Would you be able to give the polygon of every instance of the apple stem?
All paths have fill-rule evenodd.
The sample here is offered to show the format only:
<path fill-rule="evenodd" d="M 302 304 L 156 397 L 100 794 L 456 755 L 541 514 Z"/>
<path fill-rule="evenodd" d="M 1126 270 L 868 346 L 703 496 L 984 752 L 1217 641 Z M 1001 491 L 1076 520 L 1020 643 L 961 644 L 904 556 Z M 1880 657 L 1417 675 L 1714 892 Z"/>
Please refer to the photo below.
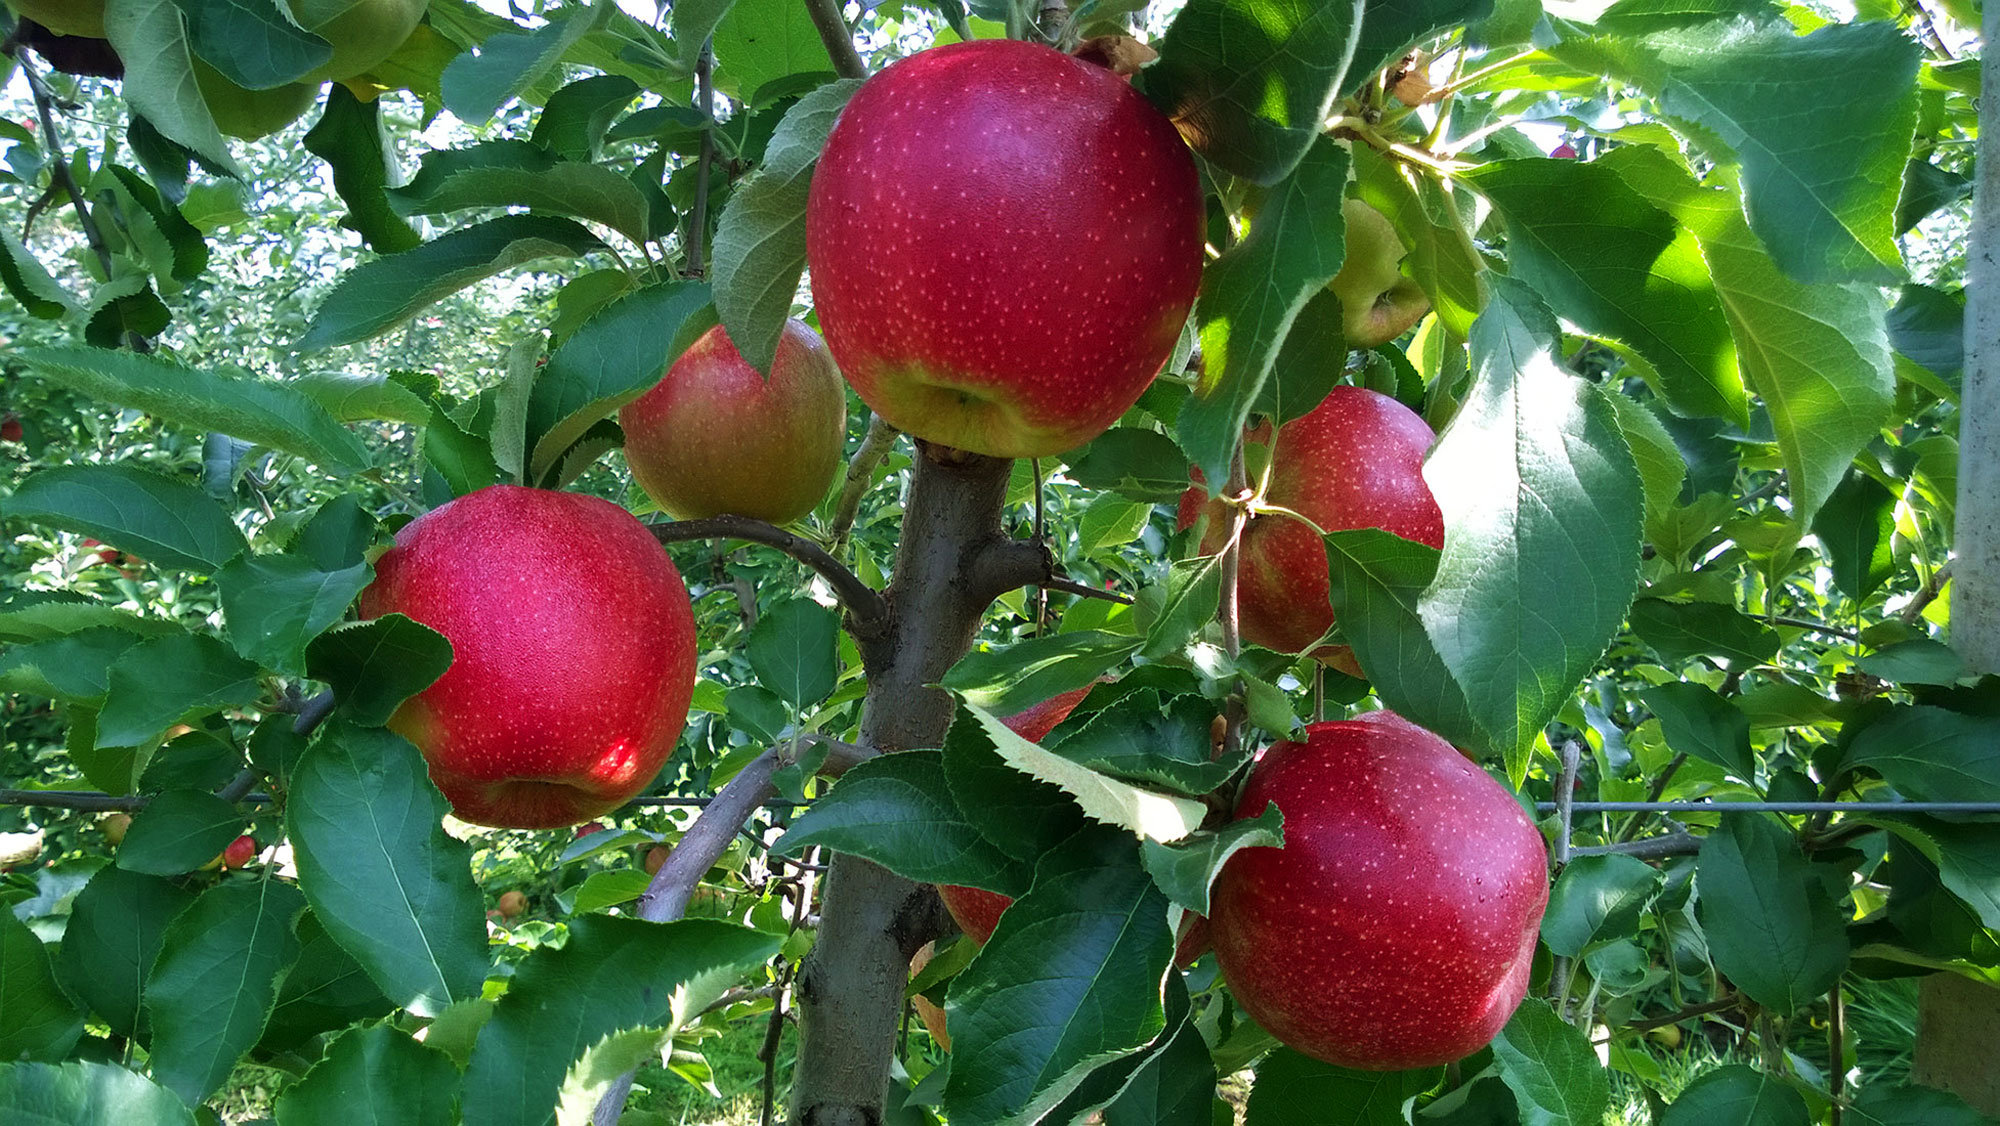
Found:
<path fill-rule="evenodd" d="M 1217 613 L 1224 649 L 1233 663 L 1241 648 L 1238 588 L 1241 540 L 1249 518 L 1248 506 L 1233 502 L 1229 508 L 1229 531 L 1219 559 L 1220 585 Z M 1244 710 L 1240 678 L 1237 687 L 1230 693 L 1224 711 L 1223 756 L 1233 755 L 1240 745 Z M 1243 441 L 1239 434 L 1233 447 L 1229 472 L 1224 493 L 1233 500 L 1250 494 Z"/>

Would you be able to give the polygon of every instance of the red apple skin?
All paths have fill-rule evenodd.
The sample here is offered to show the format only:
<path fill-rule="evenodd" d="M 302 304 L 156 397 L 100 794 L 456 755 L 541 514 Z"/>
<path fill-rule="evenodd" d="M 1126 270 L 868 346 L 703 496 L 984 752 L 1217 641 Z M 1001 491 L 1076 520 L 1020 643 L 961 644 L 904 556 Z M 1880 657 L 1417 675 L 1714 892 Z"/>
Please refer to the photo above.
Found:
<path fill-rule="evenodd" d="M 458 498 L 402 528 L 395 547 L 376 560 L 376 579 L 360 596 L 362 618 L 400 612 L 444 634 L 454 647 L 454 661 L 443 677 L 400 707 L 388 724 L 422 750 L 432 778 L 462 820 L 496 827 L 551 828 L 577 824 L 609 812 L 639 793 L 659 771 L 682 731 L 695 680 L 695 630 L 688 593 L 664 549 L 635 517 L 608 501 L 580 494 L 497 485 Z"/>
<path fill-rule="evenodd" d="M 938 892 L 948 911 L 964 932 L 982 946 L 990 937 L 1004 911 L 1013 902 L 1010 896 L 982 889 L 955 885 L 938 885 Z M 1014 733 L 1032 742 L 1038 742 L 1064 721 L 1096 684 L 1092 685 L 1060 694 L 1000 721 Z"/>
<path fill-rule="evenodd" d="M 23 442 L 25 434 L 23 425 L 18 417 L 11 414 L 0 420 L 0 441 L 15 442 Z"/>
<path fill-rule="evenodd" d="M 1388 396 L 1362 388 L 1341 385 L 1314 410 L 1280 427 L 1272 454 L 1267 503 L 1297 512 L 1326 532 L 1374 527 L 1441 549 L 1443 543 L 1443 513 L 1422 475 L 1422 463 L 1435 435 L 1417 414 Z M 1302 653 L 1333 625 L 1325 547 L 1314 527 L 1278 512 L 1252 516 L 1243 532 L 1237 588 L 1241 637 L 1255 644 L 1285 653 Z M 1210 520 L 1200 548 L 1204 554 L 1221 550 L 1228 532 L 1228 508 L 1197 486 L 1182 496 L 1178 524 L 1188 528 L 1205 509 Z M 1320 646 L 1311 656 L 1350 675 L 1362 675 L 1351 650 L 1345 646 Z"/>
<path fill-rule="evenodd" d="M 824 497 L 840 469 L 846 430 L 846 399 L 839 372 L 825 343 L 802 322 L 790 319 L 783 328 L 768 380 L 743 358 L 721 325 L 713 327 L 671 365 L 659 383 L 620 411 L 627 461 L 640 485 L 667 512 L 679 519 L 698 519 L 729 513 L 786 525 L 803 517 Z"/>
<path fill-rule="evenodd" d="M 237 869 L 246 866 L 255 856 L 258 850 L 254 838 L 242 834 L 227 846 L 222 855 L 223 866 L 228 869 Z"/>
<path fill-rule="evenodd" d="M 1169 358 L 1196 293 L 1203 259 L 1201 191 L 1192 158 L 1170 121 L 1113 72 L 1046 47 L 1010 40 L 982 40 L 932 48 L 884 68 L 855 94 L 832 131 L 812 178 L 807 215 L 808 258 L 819 322 L 843 374 L 876 414 L 920 439 L 1004 458 L 1047 456 L 1076 447 L 1103 432 L 1131 406 Z"/>
<path fill-rule="evenodd" d="M 1253 767 L 1235 815 L 1253 817 L 1274 801 L 1284 815 L 1285 847 L 1243 849 L 1225 864 L 1212 892 L 1210 930 L 1222 975 L 1238 1001 L 1268 1032 L 1297 1051 L 1340 1066 L 1385 1071 L 1438 1065 L 1466 1056 L 1490 1041 L 1523 999 L 1548 889 L 1546 857 L 1541 836 L 1510 794 L 1444 740 L 1390 713 L 1376 712 L 1354 720 L 1309 725 L 1304 742 L 1277 744 Z"/>

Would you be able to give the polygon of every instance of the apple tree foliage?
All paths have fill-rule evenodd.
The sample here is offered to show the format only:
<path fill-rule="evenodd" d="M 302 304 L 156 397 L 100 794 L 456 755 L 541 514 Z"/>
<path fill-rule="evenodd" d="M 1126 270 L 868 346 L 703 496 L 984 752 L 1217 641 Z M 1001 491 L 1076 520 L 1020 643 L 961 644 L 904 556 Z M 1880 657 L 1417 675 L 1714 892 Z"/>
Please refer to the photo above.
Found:
<path fill-rule="evenodd" d="M 197 58 L 256 88 L 308 74 L 325 45 L 258 2 L 107 0 L 122 83 L 8 39 L 0 257 L 6 590 L 0 608 L 6 912 L 0 914 L 0 1121 L 210 1123 L 256 1065 L 274 1122 L 515 1123 L 670 1120 L 660 1093 L 712 1085 L 703 1046 L 808 1006 L 798 1059 L 881 1059 L 852 1121 L 1435 1124 L 1517 1122 L 1597 1126 L 1613 1100 L 1663 1123 L 1978 1123 L 1956 1096 L 1909 1085 L 1849 1016 L 1875 985 L 1937 970 L 2000 986 L 2000 819 L 1902 809 L 1903 802 L 2000 802 L 2000 682 L 1948 647 L 1963 266 L 1978 74 L 1969 5 L 1418 0 L 871 4 L 842 13 L 822 0 L 542 3 L 505 17 L 463 0 L 433 0 L 415 36 L 371 74 L 324 88 L 303 122 L 262 145 L 224 139 L 190 77 Z M 635 917 L 649 847 L 680 840 L 692 817 L 662 799 L 704 798 L 795 734 L 857 738 L 871 671 L 826 582 L 772 546 L 674 543 L 702 625 L 702 678 L 687 736 L 649 795 L 589 835 L 478 832 L 455 823 L 387 715 L 446 667 L 450 647 L 415 622 L 352 620 L 374 556 L 411 515 L 496 481 L 588 490 L 649 510 L 623 469 L 614 414 L 711 322 L 767 360 L 785 315 L 808 314 L 803 211 L 816 153 L 861 73 L 938 41 L 999 35 L 1139 38 L 1158 54 L 1133 80 L 1183 131 L 1204 171 L 1211 256 L 1183 349 L 1119 426 L 1063 458 L 1012 467 L 1002 506 L 1008 533 L 1044 539 L 1063 583 L 1000 591 L 968 651 L 933 654 L 959 711 L 947 734 L 826 781 L 810 755 L 775 771 L 775 799 L 666 923 Z M 1252 749 L 1320 716 L 1387 705 L 1463 746 L 1538 808 L 1558 860 L 1529 999 L 1490 1047 L 1446 1070 L 1347 1072 L 1277 1046 L 1235 1007 L 1209 960 L 1173 966 L 1174 930 L 1233 850 L 1277 841 L 1279 825 L 1216 823 Z M 1442 552 L 1370 530 L 1325 537 L 1338 628 L 1371 680 L 1231 642 L 1217 615 L 1226 563 L 1173 527 L 1190 466 L 1228 481 L 1247 422 L 1299 416 L 1342 381 L 1395 395 L 1440 431 L 1426 469 L 1449 529 Z M 990 944 L 949 943 L 908 988 L 953 1013 L 950 1056 L 912 1025 L 892 1044 L 843 1043 L 793 986 L 844 903 L 817 877 L 834 855 L 1018 898 Z M 882 443 L 852 402 L 855 480 L 794 530 L 873 588 L 893 579 L 898 542 L 933 515 L 901 487 L 921 455 Z M 1395 344 L 1350 352 L 1325 285 L 1342 264 L 1344 195 L 1390 217 L 1432 313 Z M 1104 678 L 1072 718 L 1035 745 L 993 719 Z M 1802 812 L 1603 812 L 1587 802 L 1847 802 Z M 832 965 L 823 994 L 905 991 Z M 210 864 L 242 832 L 262 850 L 241 872 Z"/>

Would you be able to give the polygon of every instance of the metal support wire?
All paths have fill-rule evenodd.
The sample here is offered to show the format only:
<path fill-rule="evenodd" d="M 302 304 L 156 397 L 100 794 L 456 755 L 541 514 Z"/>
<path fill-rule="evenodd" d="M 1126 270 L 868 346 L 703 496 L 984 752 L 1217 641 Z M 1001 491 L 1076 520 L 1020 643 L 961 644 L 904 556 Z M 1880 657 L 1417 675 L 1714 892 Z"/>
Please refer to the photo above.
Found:
<path fill-rule="evenodd" d="M 1663 801 L 1657 802 L 1621 801 L 1577 801 L 1568 804 L 1574 813 L 1607 812 L 1655 812 L 1700 814 L 1715 813 L 1757 813 L 1810 814 L 1823 812 L 1940 813 L 2000 814 L 2000 802 L 1934 802 L 1912 801 L 1880 802 L 1831 802 L 1817 801 L 1783 802 Z M 1536 802 L 1536 809 L 1543 814 L 1556 812 L 1557 802 Z"/>

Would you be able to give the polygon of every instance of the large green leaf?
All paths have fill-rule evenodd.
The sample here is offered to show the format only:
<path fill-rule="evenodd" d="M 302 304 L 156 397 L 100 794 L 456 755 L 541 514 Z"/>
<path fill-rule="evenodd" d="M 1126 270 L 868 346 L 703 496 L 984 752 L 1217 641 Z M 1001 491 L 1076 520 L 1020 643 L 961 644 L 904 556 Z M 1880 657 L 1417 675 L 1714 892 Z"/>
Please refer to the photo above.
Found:
<path fill-rule="evenodd" d="M 781 937 L 711 920 L 683 920 L 663 925 L 625 918 L 586 916 L 570 920 L 568 940 L 561 948 L 545 946 L 521 964 L 477 1040 L 464 1079 L 463 1120 L 489 1126 L 538 1126 L 552 1121 L 557 1094 L 570 1065 L 611 1032 L 662 1022 L 677 991 L 700 976 L 741 973 L 777 952 Z"/>
<path fill-rule="evenodd" d="M 1425 477 L 1445 514 L 1446 538 L 1436 577 L 1421 599 L 1418 611 L 1441 659 L 1461 686 L 1474 722 L 1506 756 L 1510 775 L 1519 781 L 1536 738 L 1618 633 L 1637 587 L 1643 512 L 1643 485 L 1613 410 L 1596 388 L 1561 367 L 1556 324 L 1539 302 L 1510 279 L 1499 279 L 1471 338 L 1475 385 L 1425 463 Z"/>
<path fill-rule="evenodd" d="M 119 1035 L 131 1037 L 138 1034 L 142 997 L 170 921 L 195 900 L 195 894 L 164 878 L 143 875 L 113 864 L 101 868 L 74 900 L 56 965 L 63 985 Z"/>
<path fill-rule="evenodd" d="M 507 215 L 456 230 L 403 252 L 367 262 L 347 272 L 321 305 L 296 347 L 309 351 L 366 340 L 389 330 L 428 305 L 484 279 L 531 262 L 553 258 L 574 258 L 603 247 L 601 239 L 571 220 L 532 215 Z"/>
<path fill-rule="evenodd" d="M 840 80 L 815 89 L 788 109 L 768 144 L 758 171 L 732 191 L 711 245 L 715 305 L 730 338 L 744 358 L 760 371 L 768 371 L 775 357 L 779 336 L 790 311 L 806 262 L 805 215 L 812 170 L 837 117 L 860 84 L 860 80 Z M 685 4 L 676 5 L 674 19 L 679 22 Z"/>
<path fill-rule="evenodd" d="M 0 285 L 33 316 L 40 319 L 53 320 L 78 310 L 80 305 L 76 298 L 63 288 L 11 230 L 0 230 Z"/>
<path fill-rule="evenodd" d="M 1437 1067 L 1387 1072 L 1363 1072 L 1316 1060 L 1286 1048 L 1278 1048 L 1259 1063 L 1245 1110 L 1245 1126 L 1287 1126 L 1308 1121 L 1318 1126 L 1400 1126 L 1405 1122 L 1404 1103 L 1437 1085 L 1442 1073 Z"/>
<path fill-rule="evenodd" d="M 208 635 L 180 634 L 152 638 L 128 649 L 109 668 L 107 698 L 97 720 L 96 748 L 134 746 L 159 736 L 167 727 L 186 718 L 254 702 L 259 691 L 259 668 L 230 651 L 220 640 Z"/>
<path fill-rule="evenodd" d="M 341 224 L 359 233 L 371 249 L 384 255 L 407 251 L 419 245 L 422 236 L 392 211 L 387 199 L 387 154 L 384 148 L 380 100 L 362 102 L 342 83 L 331 83 L 328 88 L 323 113 L 303 138 L 303 148 L 325 161 L 331 171 L 336 194 L 350 209 Z"/>
<path fill-rule="evenodd" d="M 959 693 L 966 701 L 998 714 L 1011 715 L 1065 692 L 1089 685 L 1105 672 L 1123 663 L 1141 644 L 1140 638 L 1101 631 L 1081 631 L 1025 640 L 1001 648 L 972 650 L 942 677 L 942 685 Z"/>
<path fill-rule="evenodd" d="M 1522 1126 L 1600 1126 L 1609 1097 L 1608 1073 L 1598 1063 L 1583 1032 L 1562 1019 L 1545 1001 L 1532 997 L 1523 1003 L 1492 1043 L 1499 1076 L 1514 1093 Z"/>
<path fill-rule="evenodd" d="M 266 667 L 295 676 L 306 673 L 305 650 L 306 643 L 341 620 L 350 605 L 371 580 L 373 571 L 366 563 L 335 571 L 324 571 L 302 556 L 287 554 L 258 555 L 245 552 L 214 576 L 232 644 L 240 654 Z"/>
<path fill-rule="evenodd" d="M 445 106 L 466 123 L 483 124 L 510 100 L 559 66 L 568 50 L 592 32 L 604 27 L 618 9 L 616 4 L 597 3 L 550 22 L 529 34 L 511 30 L 487 37 L 476 52 L 468 51 L 453 58 L 440 79 Z"/>
<path fill-rule="evenodd" d="M 942 757 L 947 783 L 958 808 L 985 838 L 1011 857 L 1032 863 L 1081 828 L 1086 819 L 1075 801 L 1060 788 L 1013 767 L 995 748 L 996 737 L 967 709 L 961 709 L 948 732 Z"/>
<path fill-rule="evenodd" d="M 1750 740 L 1748 716 L 1734 703 L 1705 685 L 1691 681 L 1673 681 L 1643 691 L 1640 695 L 1647 708 L 1658 716 L 1668 748 L 1721 766 L 1739 780 L 1749 784 L 1755 781 L 1756 764 Z"/>
<path fill-rule="evenodd" d="M 527 208 L 595 222 L 613 229 L 636 244 L 644 244 L 650 236 L 647 201 L 630 179 L 607 166 L 563 159 L 539 145 L 521 140 L 494 140 L 459 149 L 434 150 L 426 155 L 416 176 L 408 184 L 388 191 L 389 204 L 401 215 L 437 215 L 470 208 Z"/>
<path fill-rule="evenodd" d="M 247 0 L 173 0 L 184 16 L 191 50 L 231 82 L 250 90 L 264 90 L 298 81 L 331 60 L 332 46 L 323 38 L 300 27 L 274 6 Z"/>
<path fill-rule="evenodd" d="M 1881 812 L 1860 813 L 1856 818 L 1892 831 L 1937 866 L 1940 883 L 1975 913 L 1981 926 L 2000 933 L 2000 826 L 1980 821 L 1953 822 L 1934 817 L 1894 813 L 1894 805 L 1884 803 Z"/>
<path fill-rule="evenodd" d="M 530 480 L 540 480 L 589 428 L 656 384 L 672 361 L 694 338 L 690 331 L 712 323 L 699 315 L 710 305 L 709 287 L 699 282 L 669 282 L 636 290 L 602 309 L 556 348 L 533 385 L 528 406 L 527 441 Z"/>
<path fill-rule="evenodd" d="M 1345 255 L 1345 222 L 1340 208 L 1327 201 L 1340 199 L 1350 166 L 1346 148 L 1324 138 L 1306 152 L 1283 182 L 1271 188 L 1247 237 L 1204 269 L 1195 311 L 1204 361 L 1204 374 L 1196 393 L 1182 409 L 1176 424 L 1179 441 L 1214 491 L 1227 480 L 1231 455 L 1291 325 L 1301 309 L 1338 272 Z"/>
<path fill-rule="evenodd" d="M 1506 221 L 1510 275 L 1532 286 L 1554 311 L 1585 331 L 1623 343 L 1644 358 L 1655 371 L 1657 391 L 1681 414 L 1716 416 L 1747 424 L 1748 407 L 1727 322 L 1694 235 L 1627 185 L 1616 172 L 1599 164 L 1560 159 L 1522 159 L 1492 162 L 1466 175 L 1467 182 L 1486 195 Z"/>
<path fill-rule="evenodd" d="M 1805 1126 L 1814 1120 L 1802 1096 L 1779 1076 L 1762 1072 L 1743 1064 L 1729 1064 L 1706 1073 L 1685 1088 L 1665 1114 L 1661 1126 Z"/>
<path fill-rule="evenodd" d="M 305 1076 L 285 1089 L 274 1108 L 278 1126 L 341 1126 L 364 1121 L 373 1126 L 451 1126 L 458 1121 L 454 1111 L 459 1076 L 449 1055 L 418 1042 L 390 1024 L 352 1029 L 331 1042 L 325 1055 Z"/>
<path fill-rule="evenodd" d="M 1541 926 L 1542 938 L 1553 954 L 1577 957 L 1600 944 L 1637 935 L 1643 910 L 1661 890 L 1663 873 L 1630 855 L 1605 854 L 1579 857 L 1565 867 L 1554 884 Z"/>
<path fill-rule="evenodd" d="M 428 779 L 422 758 L 413 746 L 390 731 L 337 721 L 326 728 L 298 766 L 285 812 L 302 890 L 326 929 L 363 967 L 388 997 L 419 1015 L 433 1015 L 452 1002 L 478 996 L 487 965 L 482 898 L 472 876 L 470 846 L 447 835 L 440 824 L 449 806 Z"/>
<path fill-rule="evenodd" d="M 162 135 L 200 157 L 204 163 L 231 176 L 242 176 L 193 79 L 191 44 L 180 12 L 173 0 L 117 0 L 104 6 L 105 35 L 124 66 L 120 91 L 137 115 L 141 115 Z"/>
<path fill-rule="evenodd" d="M 834 66 L 807 7 L 787 0 L 736 0 L 711 33 L 715 58 L 717 87 L 759 110 L 775 100 L 764 88 L 797 75 L 822 74 L 830 77 Z M 684 59 L 692 53 L 683 49 Z"/>
<path fill-rule="evenodd" d="M 1762 815 L 1732 815 L 1703 841 L 1697 869 L 1701 921 L 1716 968 L 1729 977 L 1741 991 L 1764 1006 L 1786 1014 L 1826 993 L 1847 965 L 1849 949 L 1841 912 L 1801 851 L 1795 837 L 1781 823 Z"/>
<path fill-rule="evenodd" d="M 244 818 L 229 802 L 204 790 L 168 789 L 155 796 L 133 819 L 127 836 L 118 849 L 116 867 L 126 871 L 161 876 L 176 876 L 193 871 L 213 861 L 246 827 Z"/>
<path fill-rule="evenodd" d="M 1160 60 L 1142 73 L 1146 95 L 1163 108 L 1204 156 L 1234 174 L 1272 185 L 1287 176 L 1311 148 L 1348 73 L 1362 25 L 1362 0 L 1315 3 L 1304 0 L 1192 0 L 1176 17 L 1160 46 Z"/>
<path fill-rule="evenodd" d="M 1486 738 L 1475 724 L 1465 692 L 1446 665 L 1419 615 L 1419 603 L 1437 572 L 1442 553 L 1428 545 L 1405 540 L 1377 527 L 1334 532 L 1324 538 L 1329 564 L 1330 598 L 1340 630 L 1386 706 L 1462 747 L 1485 746 Z"/>
<path fill-rule="evenodd" d="M 1558 39 L 1547 50 L 1568 65 L 1628 81 L 1653 97 L 1665 114 L 1688 125 L 1702 142 L 1733 150 L 1743 167 L 1744 205 L 1752 229 L 1785 273 L 1803 282 L 1894 282 L 1903 270 L 1894 237 L 1894 216 L 1917 114 L 1915 79 L 1920 56 L 1918 44 L 1893 22 L 1832 23 L 1802 37 L 1775 16 L 1762 23 L 1740 18 L 1715 20 L 1638 36 L 1606 35 L 1555 20 Z"/>
<path fill-rule="evenodd" d="M 192 1104 L 205 1098 L 225 1081 L 238 1058 L 258 1040 L 277 994 L 279 980 L 296 958 L 300 947 L 291 927 L 305 904 L 297 889 L 281 880 L 234 880 L 212 887 L 169 924 L 144 999 L 152 1024 L 151 1067 L 156 1079 Z"/>
<path fill-rule="evenodd" d="M 1850 744 L 1842 763 L 1843 769 L 1865 768 L 1880 774 L 1910 800 L 2000 802 L 2000 718 L 1949 711 L 1935 706 L 1899 707 L 1861 731 Z"/>
<path fill-rule="evenodd" d="M 955 1067 L 946 1083 L 944 1107 L 956 1122 L 1033 1122 L 1077 1087 L 1094 1065 L 1140 1049 L 1163 1030 L 1162 983 L 1174 946 L 1166 921 L 1166 901 L 1140 866 L 1137 846 L 1129 834 L 1107 827 L 1090 827 L 1042 859 L 1032 887 L 1009 908 L 979 956 L 954 982 L 945 1007 L 958 1058 L 981 1061 L 979 1067 Z"/>
<path fill-rule="evenodd" d="M 172 1092 L 131 1071 L 107 1063 L 71 1062 L 60 1065 L 26 1062 L 0 1063 L 0 1120 L 50 1126 L 195 1126 L 196 1119 L 185 1103 Z"/>
<path fill-rule="evenodd" d="M 1054 785 L 1071 796 L 1088 816 L 1103 823 L 1121 827 L 1143 838 L 1169 843 L 1186 837 L 1202 822 L 1206 806 L 1193 799 L 1141 788 L 1052 752 L 1022 737 L 989 712 L 968 704 L 965 709 L 985 730 L 997 754 L 1012 767 L 1039 780 Z"/>
<path fill-rule="evenodd" d="M 22 481 L 0 510 L 6 516 L 95 537 L 123 551 L 138 554 L 159 565 L 200 572 L 214 571 L 246 547 L 244 536 L 221 506 L 194 485 L 129 465 L 69 465 L 41 470 Z"/>
<path fill-rule="evenodd" d="M 977 827 L 958 809 L 949 787 L 940 752 L 918 750 L 880 756 L 850 768 L 831 792 L 817 799 L 772 848 L 779 855 L 796 855 L 814 844 L 868 858 L 913 881 L 974 886 L 1013 895 L 1025 889 L 1010 858 L 983 837 Z"/>
<path fill-rule="evenodd" d="M 83 1032 L 83 1016 L 58 983 L 49 952 L 40 937 L 10 911 L 0 912 L 0 1007 L 8 1016 L 0 1025 L 0 1055 L 9 1060 L 30 1059 L 59 1060 L 68 1054 Z"/>
<path fill-rule="evenodd" d="M 793 598 L 765 610 L 751 632 L 745 654 L 760 683 L 797 708 L 814 707 L 834 690 L 838 675 L 839 616 L 809 598 Z"/>
<path fill-rule="evenodd" d="M 1729 180 L 1712 173 L 1706 187 L 1697 187 L 1686 169 L 1655 148 L 1639 145 L 1618 148 L 1601 160 L 1635 190 L 1674 215 L 1695 234 L 1733 335 L 1740 374 L 1766 406 L 1785 464 L 1794 517 L 1810 522 L 1853 458 L 1881 429 L 1891 406 L 1896 386 L 1880 292 L 1871 285 L 1807 285 L 1784 274 L 1745 221 L 1735 193 L 1714 187 Z"/>
<path fill-rule="evenodd" d="M 389 614 L 382 617 L 329 629 L 307 644 L 306 656 L 309 675 L 330 685 L 341 713 L 363 725 L 384 725 L 405 700 L 420 692 L 441 677 L 454 659 L 450 642 L 441 634 L 401 614 Z"/>
<path fill-rule="evenodd" d="M 1836 587 L 1859 604 L 1893 576 L 1896 567 L 1892 549 L 1898 497 L 1873 478 L 1855 470 L 1838 483 L 1811 523 L 1815 535 L 1827 551 L 1829 565 Z"/>

